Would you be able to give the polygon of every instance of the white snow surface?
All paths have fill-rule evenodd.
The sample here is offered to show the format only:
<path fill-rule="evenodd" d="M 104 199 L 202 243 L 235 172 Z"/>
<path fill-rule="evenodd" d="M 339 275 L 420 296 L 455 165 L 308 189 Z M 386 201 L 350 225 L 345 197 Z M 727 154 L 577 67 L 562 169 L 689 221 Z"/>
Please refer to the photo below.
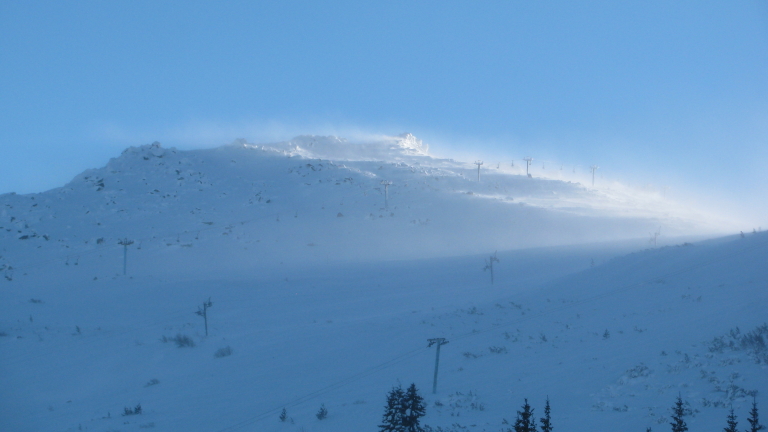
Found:
<path fill-rule="evenodd" d="M 424 424 L 447 431 L 498 431 L 509 426 L 526 397 L 540 415 L 549 396 L 555 430 L 665 430 L 678 393 L 690 404 L 690 431 L 722 428 L 731 404 L 743 423 L 753 396 L 761 397 L 768 383 L 768 352 L 744 336 L 762 334 L 768 295 L 768 235 L 758 232 L 703 241 L 689 240 L 722 233 L 728 224 L 660 197 L 623 188 L 601 189 L 561 180 L 526 177 L 516 170 L 482 166 L 479 183 L 472 163 L 434 158 L 417 138 L 408 134 L 355 144 L 336 137 L 301 136 L 284 143 L 253 145 L 243 140 L 212 150 L 180 151 L 155 144 L 130 148 L 102 168 L 86 171 L 64 187 L 33 195 L 0 195 L 0 430 L 17 431 L 235 431 L 377 431 L 388 389 L 415 383 L 428 403 Z M 427 338 L 444 337 L 437 394 L 431 394 L 435 349 L 427 347 Z M 210 297 L 208 336 L 202 318 L 194 313 Z M 196 346 L 178 347 L 165 339 L 187 335 Z M 497 250 L 493 285 L 484 266 Z M 120 239 L 129 239 L 125 277 Z M 142 405 L 142 415 L 122 416 L 124 408 Z M 320 421 L 314 415 L 323 403 L 329 417 Z M 215 352 L 228 346 L 232 355 L 216 357 Z M 647 238 L 661 229 L 655 247 Z M 386 203 L 382 181 L 391 182 Z M 284 407 L 290 421 L 277 419 Z"/>

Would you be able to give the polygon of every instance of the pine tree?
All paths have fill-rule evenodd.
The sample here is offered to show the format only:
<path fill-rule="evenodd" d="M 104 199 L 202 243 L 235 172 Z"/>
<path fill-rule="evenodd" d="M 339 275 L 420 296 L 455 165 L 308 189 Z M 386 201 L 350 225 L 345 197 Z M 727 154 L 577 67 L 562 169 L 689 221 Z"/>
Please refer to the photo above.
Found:
<path fill-rule="evenodd" d="M 405 395 L 401 403 L 403 432 L 424 432 L 424 430 L 419 424 L 419 418 L 425 415 L 425 408 L 422 397 L 418 393 L 414 383 L 412 383 L 405 393 Z"/>
<path fill-rule="evenodd" d="M 551 424 L 550 409 L 550 405 L 548 397 L 547 397 L 545 406 L 544 411 L 544 417 L 540 418 L 541 426 L 541 432 L 552 432 L 553 428 Z"/>
<path fill-rule="evenodd" d="M 669 424 L 672 426 L 672 432 L 685 432 L 689 430 L 683 418 L 685 414 L 683 402 L 680 396 L 678 396 L 675 406 L 673 409 L 673 417 L 672 415 L 673 422 Z"/>
<path fill-rule="evenodd" d="M 750 417 L 747 419 L 750 424 L 750 429 L 745 432 L 757 432 L 767 428 L 759 423 L 758 412 L 756 401 L 757 400 L 753 400 L 752 410 L 750 412 Z"/>
<path fill-rule="evenodd" d="M 403 431 L 403 416 L 402 403 L 405 397 L 405 394 L 400 386 L 394 388 L 388 393 L 387 402 L 381 425 L 379 425 L 380 432 L 399 432 Z"/>
<path fill-rule="evenodd" d="M 281 422 L 285 422 L 287 419 L 287 412 L 285 408 L 283 408 L 281 413 L 279 417 L 279 418 Z"/>
<path fill-rule="evenodd" d="M 724 432 L 738 432 L 737 426 L 738 426 L 734 412 L 733 408 L 731 408 L 729 414 L 727 418 L 727 426 L 728 427 L 724 428 Z"/>
<path fill-rule="evenodd" d="M 535 418 L 533 415 L 533 411 L 525 398 L 525 402 L 523 407 L 523 411 L 517 411 L 517 417 L 515 423 L 513 427 L 514 432 L 537 432 Z"/>

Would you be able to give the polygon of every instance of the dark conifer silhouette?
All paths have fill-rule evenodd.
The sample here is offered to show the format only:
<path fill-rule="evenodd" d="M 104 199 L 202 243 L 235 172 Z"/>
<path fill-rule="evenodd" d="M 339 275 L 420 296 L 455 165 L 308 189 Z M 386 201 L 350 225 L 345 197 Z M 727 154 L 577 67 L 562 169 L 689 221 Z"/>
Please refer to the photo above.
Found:
<path fill-rule="evenodd" d="M 403 419 L 402 423 L 404 432 L 423 432 L 424 430 L 420 425 L 420 417 L 425 416 L 425 408 L 422 397 L 418 393 L 417 389 L 413 383 L 412 383 L 405 393 L 405 396 L 402 402 L 403 415 Z"/>
<path fill-rule="evenodd" d="M 673 409 L 673 414 L 672 419 L 674 420 L 670 424 L 672 427 L 672 432 L 685 432 L 689 430 L 683 418 L 685 414 L 684 405 L 680 395 L 677 400 Z"/>
<path fill-rule="evenodd" d="M 400 386 L 394 388 L 388 393 L 387 402 L 381 424 L 379 427 L 380 432 L 424 432 L 424 430 L 420 425 L 420 418 L 425 415 L 425 409 L 423 398 L 419 395 L 414 383 L 404 392 Z"/>
<path fill-rule="evenodd" d="M 403 430 L 403 422 L 401 406 L 405 394 L 400 386 L 393 388 L 388 394 L 384 414 L 382 419 L 382 423 L 379 427 L 380 432 L 399 432 Z"/>
<path fill-rule="evenodd" d="M 517 411 L 517 417 L 513 429 L 514 432 L 537 432 L 535 417 L 533 415 L 533 411 L 525 398 L 525 402 L 523 406 L 523 411 Z"/>
<path fill-rule="evenodd" d="M 544 411 L 544 417 L 540 418 L 541 426 L 541 432 L 552 432 L 553 428 L 551 423 L 550 410 L 550 405 L 548 397 L 547 397 L 545 406 Z"/>
<path fill-rule="evenodd" d="M 727 432 L 738 432 L 738 428 L 737 430 L 738 423 L 735 416 L 733 408 L 731 407 L 729 414 L 727 418 L 727 427 L 722 431 Z"/>
<path fill-rule="evenodd" d="M 754 398 L 753 400 L 752 408 L 750 412 L 750 416 L 747 421 L 750 423 L 750 428 L 745 432 L 758 432 L 767 428 L 759 423 L 758 412 L 756 401 Z"/>

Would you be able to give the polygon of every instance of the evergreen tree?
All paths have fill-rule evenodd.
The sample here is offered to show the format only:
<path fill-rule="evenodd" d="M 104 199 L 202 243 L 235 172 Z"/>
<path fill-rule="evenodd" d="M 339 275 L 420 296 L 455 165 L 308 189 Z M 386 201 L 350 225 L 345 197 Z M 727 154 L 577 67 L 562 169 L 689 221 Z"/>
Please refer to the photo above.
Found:
<path fill-rule="evenodd" d="M 736 420 L 736 416 L 735 416 L 733 408 L 731 406 L 730 412 L 727 418 L 727 426 L 728 427 L 724 428 L 724 432 L 738 432 L 737 426 L 738 424 Z"/>
<path fill-rule="evenodd" d="M 544 417 L 540 419 L 541 425 L 541 432 L 552 432 L 553 429 L 551 424 L 550 409 L 550 405 L 548 397 L 547 397 L 545 406 L 544 411 Z"/>
<path fill-rule="evenodd" d="M 285 422 L 287 419 L 287 412 L 285 408 L 283 408 L 281 413 L 279 417 L 279 418 L 281 422 Z"/>
<path fill-rule="evenodd" d="M 517 417 L 515 423 L 513 427 L 514 432 L 537 432 L 535 417 L 533 415 L 533 411 L 525 398 L 525 402 L 523 407 L 523 411 L 517 411 Z"/>
<path fill-rule="evenodd" d="M 685 414 L 683 402 L 680 396 L 678 396 L 675 406 L 673 409 L 673 417 L 672 415 L 673 422 L 669 424 L 672 426 L 672 432 L 685 432 L 689 430 L 683 418 Z"/>
<path fill-rule="evenodd" d="M 404 430 L 403 421 L 403 414 L 402 403 L 405 398 L 405 394 L 400 386 L 394 388 L 388 393 L 387 402 L 381 425 L 379 425 L 380 432 L 401 432 Z"/>
<path fill-rule="evenodd" d="M 750 424 L 750 429 L 745 432 L 757 432 L 767 428 L 759 423 L 758 412 L 756 401 L 757 400 L 753 400 L 752 410 L 750 412 L 750 417 L 747 419 Z"/>
<path fill-rule="evenodd" d="M 424 432 L 424 430 L 419 424 L 419 418 L 425 415 L 425 408 L 422 397 L 418 393 L 414 383 L 412 383 L 405 393 L 405 395 L 401 403 L 403 432 Z"/>

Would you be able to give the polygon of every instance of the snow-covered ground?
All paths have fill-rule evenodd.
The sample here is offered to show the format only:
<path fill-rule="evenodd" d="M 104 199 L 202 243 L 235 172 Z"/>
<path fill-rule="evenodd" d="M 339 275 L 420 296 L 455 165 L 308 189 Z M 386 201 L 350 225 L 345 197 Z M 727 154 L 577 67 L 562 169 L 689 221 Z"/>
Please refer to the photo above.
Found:
<path fill-rule="evenodd" d="M 300 137 L 285 143 L 254 145 L 241 141 L 213 150 L 180 151 L 155 145 L 130 148 L 101 169 L 89 170 L 61 188 L 34 195 L 0 195 L 0 399 L 0 430 L 348 431 L 377 430 L 388 389 L 415 382 L 429 403 L 424 423 L 446 430 L 499 431 L 527 397 L 539 415 L 549 395 L 556 430 L 663 430 L 678 393 L 691 405 L 691 431 L 723 427 L 731 403 L 743 421 L 752 396 L 766 390 L 768 353 L 743 336 L 766 322 L 768 235 L 758 232 L 704 241 L 734 227 L 703 213 L 652 194 L 616 187 L 601 189 L 566 180 L 528 178 L 516 168 L 482 167 L 479 182 L 474 164 L 431 157 L 422 143 L 409 134 L 368 143 L 349 143 L 334 137 Z M 448 338 L 441 350 L 438 392 L 431 394 L 435 347 L 427 348 L 427 338 Z M 208 337 L 196 311 L 210 297 Z M 497 250 L 493 285 L 484 266 Z M 196 346 L 177 347 L 171 338 L 186 335 Z M 129 239 L 125 277 L 120 239 Z M 122 416 L 125 407 L 143 406 L 141 415 Z M 327 420 L 314 417 L 322 403 L 329 411 Z M 283 407 L 290 418 L 286 423 L 277 419 Z M 654 247 L 648 233 L 660 232 Z M 214 355 L 229 346 L 232 355 Z"/>

